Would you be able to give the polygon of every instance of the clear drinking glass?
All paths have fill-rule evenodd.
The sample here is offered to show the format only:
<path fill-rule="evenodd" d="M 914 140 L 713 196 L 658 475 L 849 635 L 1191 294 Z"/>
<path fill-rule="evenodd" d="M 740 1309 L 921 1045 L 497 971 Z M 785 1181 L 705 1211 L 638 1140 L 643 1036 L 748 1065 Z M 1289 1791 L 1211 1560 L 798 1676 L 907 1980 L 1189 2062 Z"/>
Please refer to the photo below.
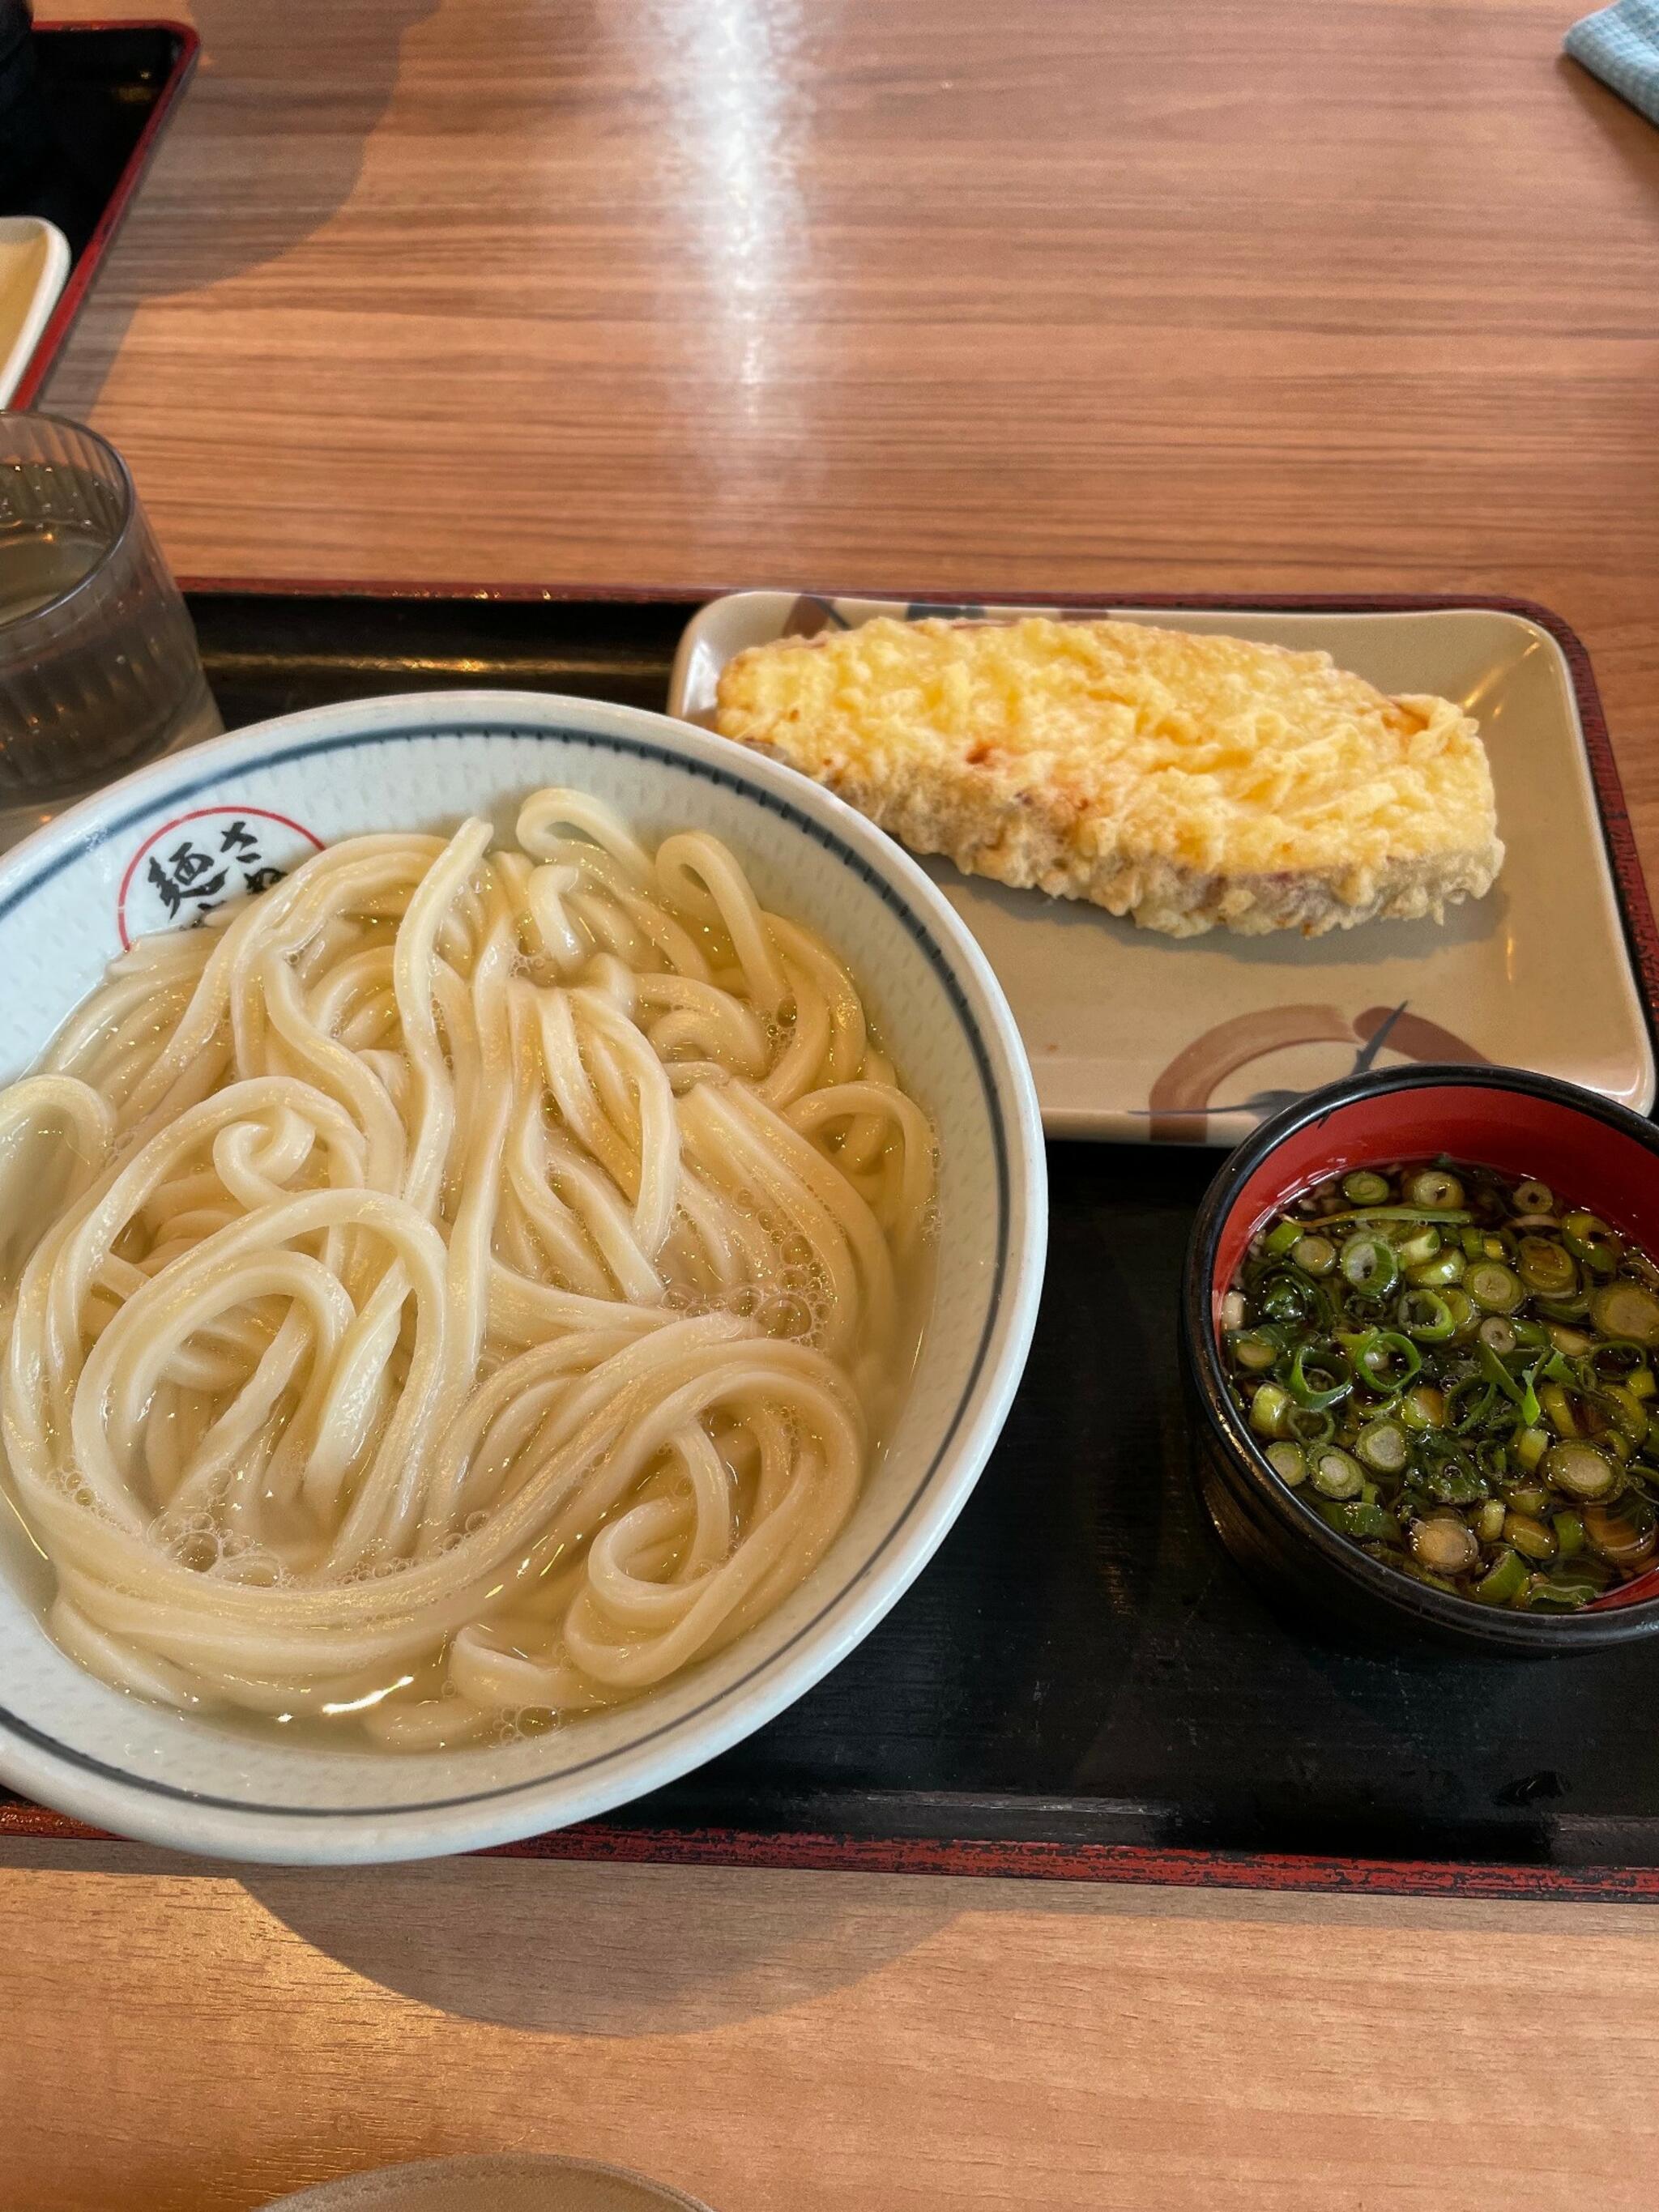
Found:
<path fill-rule="evenodd" d="M 0 841 L 6 842 L 4 817 L 76 796 L 161 752 L 218 732 L 222 726 L 203 673 L 193 624 L 146 520 L 129 471 L 118 453 L 95 433 L 64 420 L 33 412 L 0 413 Z"/>

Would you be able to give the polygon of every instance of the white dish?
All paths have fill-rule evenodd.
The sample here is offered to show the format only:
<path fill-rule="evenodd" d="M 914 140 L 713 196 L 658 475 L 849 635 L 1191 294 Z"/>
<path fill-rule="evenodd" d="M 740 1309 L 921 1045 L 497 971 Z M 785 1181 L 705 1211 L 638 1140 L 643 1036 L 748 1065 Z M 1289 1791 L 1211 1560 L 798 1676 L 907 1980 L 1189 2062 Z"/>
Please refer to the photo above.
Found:
<path fill-rule="evenodd" d="M 0 217 L 0 406 L 9 404 L 70 273 L 71 254 L 65 237 L 53 223 L 33 216 Z"/>
<path fill-rule="evenodd" d="M 320 843 L 373 829 L 441 827 L 480 811 L 509 831 L 521 796 L 548 781 L 579 784 L 617 805 L 652 839 L 689 823 L 709 829 L 738 849 L 763 898 L 821 930 L 848 957 L 915 1095 L 935 1117 L 940 1151 L 938 1292 L 909 1400 L 846 1528 L 799 1589 L 744 1639 L 650 1698 L 525 1741 L 418 1755 L 295 1745 L 130 1698 L 84 1673 L 49 1640 L 34 1605 L 46 1573 L 13 1514 L 0 1514 L 0 1778 L 76 1816 L 145 1840 L 202 1851 L 294 1863 L 360 1863 L 495 1845 L 609 1809 L 684 1772 L 745 1735 L 811 1686 L 872 1628 L 920 1571 L 960 1510 L 1000 1428 L 1027 1355 L 1041 1284 L 1046 1237 L 1046 1176 L 1035 1095 L 1011 1014 L 978 948 L 914 863 L 854 812 L 791 773 L 655 715 L 587 701 L 482 690 L 392 698 L 307 712 L 211 742 L 137 773 L 71 810 L 0 863 L 0 1080 L 23 1070 L 125 938 L 186 919 L 204 901 L 179 884 L 237 889 L 216 857 L 234 849 L 240 869 L 285 869 Z M 174 865 L 186 844 L 215 861 L 211 868 Z"/>
<path fill-rule="evenodd" d="M 1478 715 L 1492 761 L 1507 863 L 1492 893 L 1453 911 L 1445 924 L 1380 922 L 1321 939 L 1233 937 L 1222 931 L 1177 942 L 1099 911 L 965 876 L 944 860 L 922 863 L 983 948 L 1009 997 L 1031 1059 L 1046 1128 L 1052 1135 L 1231 1145 L 1286 1099 L 1367 1065 L 1447 1058 L 1503 1062 L 1580 1083 L 1643 1113 L 1655 1102 L 1654 1054 L 1619 909 L 1571 668 L 1555 636 L 1528 616 L 1492 607 L 1291 613 L 1179 607 L 1121 610 L 1125 617 L 1326 651 L 1387 691 L 1439 692 Z M 1011 608 L 939 606 L 756 592 L 712 601 L 688 625 L 673 669 L 669 711 L 708 725 L 721 667 L 744 647 L 836 623 L 854 627 L 879 613 L 1011 614 Z M 1018 611 L 1110 613 L 1104 607 Z"/>

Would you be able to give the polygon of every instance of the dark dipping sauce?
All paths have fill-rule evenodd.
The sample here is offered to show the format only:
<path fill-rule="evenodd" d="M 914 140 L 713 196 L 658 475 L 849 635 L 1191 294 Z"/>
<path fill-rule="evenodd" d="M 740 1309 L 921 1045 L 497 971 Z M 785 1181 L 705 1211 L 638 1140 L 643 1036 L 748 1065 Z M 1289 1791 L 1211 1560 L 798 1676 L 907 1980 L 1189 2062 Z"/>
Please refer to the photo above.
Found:
<path fill-rule="evenodd" d="M 1659 1350 L 1659 1267 L 1607 1224 L 1542 1185 L 1444 1161 L 1352 1170 L 1317 1184 L 1255 1236 L 1224 1310 L 1223 1346 L 1231 1392 L 1274 1472 L 1344 1537 L 1407 1576 L 1486 1606 L 1571 1613 L 1650 1567 L 1659 1547 L 1659 1392 L 1651 1363 Z"/>

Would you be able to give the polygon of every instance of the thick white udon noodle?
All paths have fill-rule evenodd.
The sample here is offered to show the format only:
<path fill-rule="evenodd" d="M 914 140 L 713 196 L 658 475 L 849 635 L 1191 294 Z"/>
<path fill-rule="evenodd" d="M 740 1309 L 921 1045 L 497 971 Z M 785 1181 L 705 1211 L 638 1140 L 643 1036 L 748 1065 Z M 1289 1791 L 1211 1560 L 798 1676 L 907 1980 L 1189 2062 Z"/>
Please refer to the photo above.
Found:
<path fill-rule="evenodd" d="M 378 834 L 339 843 L 206 927 L 143 940 L 118 961 L 32 1075 L 0 1095 L 0 1159 L 32 1183 L 47 1135 L 70 1185 L 14 1280 L 0 1410 L 15 1497 L 56 1574 L 49 1626 L 64 1649 L 109 1682 L 171 1704 L 299 1717 L 349 1711 L 380 1741 L 410 1748 L 500 1731 L 505 1717 L 576 1711 L 639 1693 L 743 1632 L 798 1585 L 851 1510 L 876 1425 L 889 1418 L 916 1330 L 902 1288 L 926 1234 L 933 1178 L 932 1129 L 867 1034 L 859 994 L 841 963 L 807 930 L 762 908 L 732 853 L 706 834 L 672 835 L 651 854 L 611 811 L 578 792 L 544 790 L 524 805 L 512 851 L 472 819 L 450 837 Z"/>

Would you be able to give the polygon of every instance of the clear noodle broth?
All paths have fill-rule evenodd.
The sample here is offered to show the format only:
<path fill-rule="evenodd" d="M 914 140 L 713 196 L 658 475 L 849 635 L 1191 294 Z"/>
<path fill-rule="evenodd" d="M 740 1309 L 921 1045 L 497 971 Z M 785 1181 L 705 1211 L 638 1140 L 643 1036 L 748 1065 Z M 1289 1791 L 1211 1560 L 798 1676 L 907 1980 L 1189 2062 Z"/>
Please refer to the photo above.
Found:
<path fill-rule="evenodd" d="M 934 1135 L 870 1029 L 855 980 L 810 931 L 761 907 L 736 858 L 710 836 L 685 832 L 648 851 L 618 817 L 580 792 L 549 789 L 526 801 L 511 848 L 472 820 L 448 837 L 392 834 L 346 840 L 205 926 L 137 944 L 65 1025 L 33 1074 L 0 1093 L 3 1455 L 11 1498 L 52 1571 L 47 1626 L 77 1662 L 125 1691 L 192 1710 L 409 1749 L 495 1739 L 647 1693 L 751 1627 L 801 1582 L 844 1522 L 907 1389 L 930 1297 Z"/>

